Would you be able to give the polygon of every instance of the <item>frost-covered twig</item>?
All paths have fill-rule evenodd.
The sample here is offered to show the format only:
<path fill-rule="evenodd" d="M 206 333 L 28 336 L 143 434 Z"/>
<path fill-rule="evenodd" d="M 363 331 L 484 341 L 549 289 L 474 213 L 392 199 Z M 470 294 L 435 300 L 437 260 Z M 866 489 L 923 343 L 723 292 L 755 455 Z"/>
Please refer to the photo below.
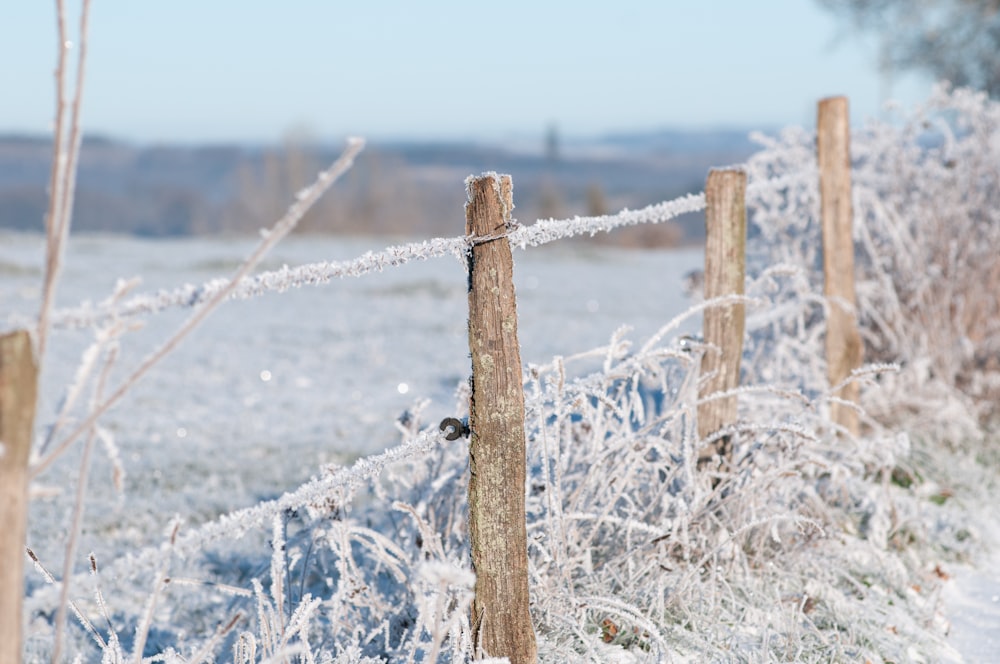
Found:
<path fill-rule="evenodd" d="M 285 214 L 264 237 L 252 254 L 240 267 L 226 285 L 219 290 L 191 315 L 164 344 L 145 359 L 117 388 L 56 446 L 53 451 L 32 465 L 31 478 L 35 478 L 68 449 L 71 444 L 113 406 L 154 366 L 171 352 L 179 343 L 232 294 L 244 277 L 252 271 L 268 251 L 293 229 L 298 222 L 340 176 L 350 169 L 356 156 L 363 148 L 364 142 L 360 139 L 351 139 L 341 156 L 325 171 L 321 172 L 313 184 L 300 192 Z"/>
<path fill-rule="evenodd" d="M 71 412 L 97 364 L 97 360 L 105 348 L 117 343 L 117 339 L 124 333 L 125 327 L 121 321 L 114 319 L 107 322 L 105 326 L 95 332 L 95 340 L 83 353 L 73 379 L 66 388 L 57 408 L 57 413 L 53 422 L 47 429 L 44 439 L 35 453 L 40 456 L 44 455 L 68 421 Z M 118 303 L 137 282 L 133 280 L 127 281 L 119 280 L 106 303 L 112 306 Z M 92 403 L 91 408 L 97 405 Z"/>
<path fill-rule="evenodd" d="M 220 640 L 235 628 L 238 623 L 242 620 L 244 616 L 241 612 L 236 612 L 229 621 L 219 625 L 211 639 L 204 644 L 201 649 L 185 662 L 185 664 L 200 664 L 211 659 L 212 652 Z"/>
<path fill-rule="evenodd" d="M 102 651 L 106 649 L 107 644 L 99 632 L 88 618 L 84 614 L 76 602 L 69 600 L 68 604 L 81 624 L 91 635 Z M 44 566 L 31 548 L 26 549 L 27 554 L 32 561 L 36 569 L 49 584 L 56 584 L 57 581 L 50 571 Z"/>
<path fill-rule="evenodd" d="M 175 518 L 170 525 L 169 533 L 166 550 L 162 552 L 162 559 L 160 567 L 154 579 L 153 589 L 148 598 L 141 618 L 135 630 L 135 635 L 132 653 L 134 664 L 142 664 L 143 654 L 150 629 L 152 625 L 154 609 L 161 593 L 168 581 L 168 572 L 172 554 L 172 548 L 175 543 L 180 525 L 179 519 Z"/>
<path fill-rule="evenodd" d="M 98 433 L 96 425 L 86 437 L 77 480 L 77 487 L 72 518 L 69 530 L 69 536 L 64 550 L 63 572 L 59 603 L 55 624 L 55 639 L 52 660 L 53 664 L 58 664 L 66 618 L 70 587 L 72 579 L 73 561 L 75 557 L 77 543 L 82 527 L 84 504 L 90 473 L 90 461 L 94 440 Z M 92 398 L 92 406 L 101 400 L 110 371 L 117 357 L 118 345 L 112 345 L 109 349 Z"/>
<path fill-rule="evenodd" d="M 78 40 L 79 44 L 75 86 L 69 125 L 70 136 L 67 142 L 63 134 L 66 128 L 66 77 L 67 55 L 73 44 L 67 36 L 64 0 L 56 0 L 58 32 L 58 61 L 56 69 L 56 107 L 52 165 L 49 184 L 49 203 L 46 215 L 46 253 L 44 282 L 36 336 L 39 359 L 43 358 L 50 324 L 49 317 L 54 305 L 55 293 L 71 222 L 76 180 L 76 168 L 81 141 L 80 120 L 86 68 L 87 36 L 90 0 L 83 0 L 82 4 Z"/>

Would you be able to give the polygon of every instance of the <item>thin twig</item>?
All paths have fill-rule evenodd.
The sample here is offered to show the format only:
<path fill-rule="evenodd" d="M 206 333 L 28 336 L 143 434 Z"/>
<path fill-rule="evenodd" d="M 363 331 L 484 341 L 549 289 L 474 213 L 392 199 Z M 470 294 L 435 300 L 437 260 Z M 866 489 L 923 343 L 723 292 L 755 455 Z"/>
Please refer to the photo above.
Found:
<path fill-rule="evenodd" d="M 351 139 L 341 156 L 329 169 L 320 173 L 316 181 L 309 187 L 302 191 L 284 215 L 264 237 L 253 253 L 241 266 L 223 289 L 214 294 L 205 304 L 194 312 L 163 345 L 144 360 L 103 403 L 98 406 L 47 455 L 35 463 L 30 472 L 32 480 L 45 470 L 70 447 L 73 442 L 113 406 L 153 367 L 178 346 L 180 342 L 213 312 L 238 286 L 262 259 L 267 252 L 294 228 L 297 223 L 335 181 L 350 168 L 356 155 L 363 149 L 364 143 L 361 139 Z"/>
<path fill-rule="evenodd" d="M 43 456 L 70 419 L 70 414 L 89 379 L 91 373 L 94 369 L 100 356 L 107 344 L 126 330 L 117 318 L 113 318 L 98 331 L 94 343 L 83 353 L 74 378 L 67 388 L 59 406 L 53 424 L 49 426 L 43 441 L 38 447 L 37 454 Z M 114 292 L 106 301 L 112 305 L 118 303 L 138 281 L 134 279 L 129 281 L 119 280 Z M 109 333 L 115 330 L 115 334 Z"/>
<path fill-rule="evenodd" d="M 68 158 L 63 174 L 63 184 L 61 188 L 61 196 L 59 225 L 56 230 L 59 241 L 60 259 L 70 229 L 77 176 L 77 165 L 82 141 L 81 122 L 82 97 L 85 83 L 88 27 L 90 0 L 83 0 L 82 10 L 80 19 L 78 57 L 76 75 L 70 120 L 70 134 L 68 140 L 69 149 Z"/>
<path fill-rule="evenodd" d="M 96 556 L 92 551 L 89 556 L 90 566 L 90 574 L 95 580 L 95 598 L 101 614 L 107 626 L 108 639 L 111 645 L 118 647 L 119 643 L 118 635 L 114 627 L 107 605 L 100 587 L 100 576 Z"/>
<path fill-rule="evenodd" d="M 175 518 L 171 530 L 167 549 L 164 553 L 164 559 L 155 580 L 153 590 L 148 600 L 141 620 L 136 630 L 132 654 L 135 664 L 142 664 L 142 656 L 152 623 L 155 606 L 163 589 L 169 582 L 168 571 L 173 555 L 180 523 L 179 519 Z"/>
<path fill-rule="evenodd" d="M 212 650 L 224 636 L 234 629 L 243 618 L 242 612 L 235 612 L 228 622 L 219 626 L 211 639 L 206 642 L 201 649 L 188 660 L 189 664 L 200 664 L 205 661 L 211 659 Z"/>
<path fill-rule="evenodd" d="M 50 198 L 46 218 L 46 261 L 42 300 L 36 334 L 39 362 L 44 356 L 51 312 L 54 305 L 55 291 L 71 221 L 76 179 L 76 167 L 81 140 L 80 135 L 80 119 L 85 78 L 86 50 L 90 0 L 83 0 L 80 20 L 79 45 L 76 78 L 70 121 L 70 138 L 68 145 L 64 138 L 66 119 L 66 104 L 65 75 L 67 55 L 72 45 L 67 38 L 64 0 L 56 0 L 59 47 L 59 53 L 56 71 L 56 113 L 53 142 L 53 162 L 50 174 Z"/>
<path fill-rule="evenodd" d="M 68 604 L 80 622 L 91 635 L 102 651 L 106 649 L 107 645 L 100 633 L 93 624 L 83 613 L 77 604 L 70 600 Z M 35 553 L 30 547 L 26 547 L 26 553 L 32 561 L 36 569 L 49 584 L 56 584 L 56 579 L 52 574 L 41 562 Z"/>
<path fill-rule="evenodd" d="M 59 604 L 56 616 L 55 629 L 55 640 L 52 657 L 52 664 L 59 664 L 61 652 L 63 635 L 66 623 L 69 590 L 72 578 L 72 569 L 76 548 L 82 525 L 84 508 L 84 503 L 89 475 L 91 453 L 97 430 L 95 425 L 87 435 L 80 464 L 74 510 L 67 543 L 65 548 L 62 580 Z M 117 358 L 117 346 L 111 346 L 94 391 L 93 403 L 99 402 L 112 366 Z"/>
<path fill-rule="evenodd" d="M 53 145 L 53 157 L 49 179 L 50 193 L 45 221 L 47 248 L 51 248 L 54 243 L 54 237 L 58 207 L 62 199 L 57 193 L 57 189 L 62 180 L 60 176 L 61 166 L 65 163 L 64 154 L 62 150 L 65 112 L 65 73 L 67 54 L 69 49 L 67 37 L 64 0 L 56 0 L 56 10 L 58 49 L 57 64 L 55 72 L 56 94 Z M 49 280 L 48 272 L 45 279 Z M 51 258 L 51 251 L 47 257 Z M 47 264 L 48 271 L 51 266 Z"/>

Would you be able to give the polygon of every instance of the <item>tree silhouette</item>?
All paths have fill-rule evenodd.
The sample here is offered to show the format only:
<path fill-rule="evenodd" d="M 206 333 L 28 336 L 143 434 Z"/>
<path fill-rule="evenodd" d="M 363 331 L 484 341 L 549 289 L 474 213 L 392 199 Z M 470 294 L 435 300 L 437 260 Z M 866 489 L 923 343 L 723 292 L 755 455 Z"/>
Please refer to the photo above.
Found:
<path fill-rule="evenodd" d="M 877 33 L 881 38 L 880 66 L 886 70 L 923 70 L 938 78 L 946 79 L 956 86 L 969 86 L 984 90 L 992 97 L 1000 96 L 1000 0 L 818 0 L 819 4 L 849 21 L 855 29 Z"/>

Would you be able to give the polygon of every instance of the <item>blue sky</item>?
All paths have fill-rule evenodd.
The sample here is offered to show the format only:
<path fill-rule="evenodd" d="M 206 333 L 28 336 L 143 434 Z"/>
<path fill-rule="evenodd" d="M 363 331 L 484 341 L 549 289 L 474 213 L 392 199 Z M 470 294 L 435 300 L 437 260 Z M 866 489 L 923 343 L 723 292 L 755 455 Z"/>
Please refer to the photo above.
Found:
<path fill-rule="evenodd" d="M 771 127 L 790 124 L 812 125 L 818 98 L 839 93 L 849 95 L 855 123 L 875 115 L 887 95 L 908 105 L 922 100 L 930 90 L 930 79 L 912 75 L 895 77 L 888 86 L 877 70 L 875 41 L 848 34 L 845 26 L 811 0 L 635 0 L 556 2 L 521 0 L 486 2 L 374 0 L 268 0 L 93 0 L 84 117 L 86 130 L 143 142 L 276 141 L 292 130 L 326 141 L 343 137 L 500 140 L 541 134 L 552 123 L 567 137 L 659 128 Z M 0 131 L 48 132 L 52 119 L 55 34 L 54 1 L 7 0 L 0 11 Z"/>

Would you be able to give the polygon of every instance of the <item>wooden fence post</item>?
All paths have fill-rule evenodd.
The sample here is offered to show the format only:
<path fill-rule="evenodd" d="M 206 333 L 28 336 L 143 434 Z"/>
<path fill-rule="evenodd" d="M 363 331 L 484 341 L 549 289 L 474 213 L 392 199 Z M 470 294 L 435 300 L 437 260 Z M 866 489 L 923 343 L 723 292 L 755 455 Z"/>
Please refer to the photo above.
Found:
<path fill-rule="evenodd" d="M 706 235 L 704 291 L 704 299 L 744 294 L 746 239 L 746 210 L 745 206 L 746 174 L 740 169 L 718 170 L 709 171 L 706 187 Z M 745 326 L 745 305 L 741 302 L 708 308 L 703 313 L 704 342 L 720 350 L 708 349 L 702 359 L 701 375 L 712 375 L 700 385 L 699 400 L 719 392 L 735 389 L 739 385 L 740 367 Z M 723 427 L 735 423 L 737 416 L 737 397 L 733 395 L 700 403 L 697 416 L 699 438 L 703 440 Z M 726 436 L 699 450 L 698 465 L 703 468 L 716 454 L 726 461 L 732 460 L 731 440 Z"/>
<path fill-rule="evenodd" d="M 37 391 L 37 366 L 29 333 L 22 330 L 0 336 L 0 664 L 20 662 L 22 658 L 22 606 L 24 594 L 24 573 L 25 545 L 28 499 L 28 463 L 34 420 Z"/>
<path fill-rule="evenodd" d="M 852 371 L 861 365 L 863 349 L 857 326 L 852 216 L 848 100 L 842 96 L 820 100 L 818 107 L 817 136 L 817 153 L 819 169 L 824 276 L 824 288 L 828 309 L 826 352 L 829 385 L 835 386 L 849 377 Z M 835 401 L 831 405 L 831 419 L 855 436 L 859 433 L 858 412 L 849 405 Z M 859 385 L 852 381 L 832 395 L 844 401 L 857 404 L 859 398 Z"/>
<path fill-rule="evenodd" d="M 533 664 L 537 659 L 537 647 L 529 609 L 528 565 L 525 502 L 526 454 L 523 381 L 518 338 L 512 255 L 506 234 L 513 205 L 511 177 L 487 174 L 467 180 L 466 233 L 474 238 L 469 257 L 469 342 L 472 358 L 472 394 L 470 406 L 470 450 L 469 521 L 472 561 L 476 575 L 472 622 L 477 649 L 493 657 L 508 657 L 513 664 Z"/>

